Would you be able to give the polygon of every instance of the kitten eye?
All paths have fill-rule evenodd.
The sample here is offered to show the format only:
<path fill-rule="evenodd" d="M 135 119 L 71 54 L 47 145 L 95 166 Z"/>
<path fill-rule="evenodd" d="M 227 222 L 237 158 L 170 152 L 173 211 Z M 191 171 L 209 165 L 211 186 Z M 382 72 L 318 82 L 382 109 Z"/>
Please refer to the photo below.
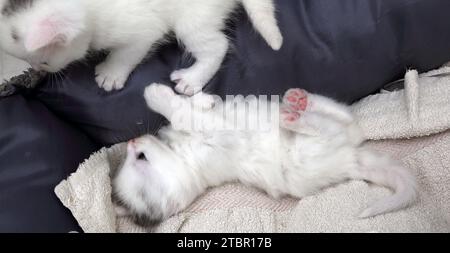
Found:
<path fill-rule="evenodd" d="M 49 66 L 48 62 L 41 62 L 41 65 L 48 66 Z"/>
<path fill-rule="evenodd" d="M 148 161 L 147 158 L 144 153 L 141 152 L 137 157 L 138 160 L 144 161 Z"/>

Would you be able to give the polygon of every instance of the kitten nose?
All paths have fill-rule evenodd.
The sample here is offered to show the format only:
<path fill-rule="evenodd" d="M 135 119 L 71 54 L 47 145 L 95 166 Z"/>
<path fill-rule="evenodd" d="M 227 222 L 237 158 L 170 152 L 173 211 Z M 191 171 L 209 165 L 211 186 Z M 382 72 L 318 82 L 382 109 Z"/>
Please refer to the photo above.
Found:
<path fill-rule="evenodd" d="M 134 140 L 130 140 L 128 143 L 128 147 L 131 148 L 136 148 L 136 140 L 132 139 Z"/>
<path fill-rule="evenodd" d="M 136 147 L 135 146 L 136 142 L 133 138 L 133 140 L 130 140 L 128 143 L 127 147 L 129 152 L 133 152 L 134 151 Z"/>
<path fill-rule="evenodd" d="M 36 71 L 41 71 L 42 70 L 40 66 L 36 64 L 30 64 L 32 68 Z"/>

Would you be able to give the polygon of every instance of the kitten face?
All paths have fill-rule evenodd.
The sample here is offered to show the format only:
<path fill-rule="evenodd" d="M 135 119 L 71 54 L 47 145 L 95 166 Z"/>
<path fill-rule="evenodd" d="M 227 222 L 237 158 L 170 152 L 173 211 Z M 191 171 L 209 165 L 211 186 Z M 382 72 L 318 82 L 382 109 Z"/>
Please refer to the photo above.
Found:
<path fill-rule="evenodd" d="M 179 186 L 184 184 L 178 181 L 177 171 L 182 170 L 182 166 L 178 166 L 177 157 L 163 144 L 153 136 L 145 136 L 128 143 L 127 157 L 123 166 L 118 172 L 113 179 L 113 184 L 114 194 L 120 203 L 127 208 L 131 216 L 134 216 L 136 223 L 143 226 L 148 226 L 156 224 L 176 213 L 181 210 L 179 201 L 183 191 Z"/>
<path fill-rule="evenodd" d="M 82 7 L 77 0 L 0 0 L 0 47 L 9 54 L 23 60 L 28 62 L 31 66 L 37 70 L 44 70 L 50 72 L 56 72 L 64 68 L 72 62 L 82 59 L 88 51 L 90 42 L 90 36 L 86 29 L 85 14 Z"/>

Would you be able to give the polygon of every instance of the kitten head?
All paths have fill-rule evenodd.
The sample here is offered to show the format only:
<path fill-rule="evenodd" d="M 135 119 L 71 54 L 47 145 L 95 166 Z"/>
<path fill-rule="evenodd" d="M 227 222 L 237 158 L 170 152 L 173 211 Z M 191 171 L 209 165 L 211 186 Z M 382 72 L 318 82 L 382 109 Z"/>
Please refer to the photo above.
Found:
<path fill-rule="evenodd" d="M 113 193 L 116 201 L 128 211 L 128 215 L 134 217 L 137 224 L 144 226 L 148 226 L 155 225 L 186 208 L 201 192 L 195 180 L 199 178 L 191 174 L 192 170 L 187 169 L 186 165 L 170 148 L 155 137 L 151 136 L 145 136 L 138 139 L 130 141 L 127 148 L 127 156 L 123 165 L 113 177 Z"/>
<path fill-rule="evenodd" d="M 56 72 L 64 68 L 69 64 L 84 57 L 89 48 L 90 40 L 90 35 L 86 28 L 86 21 L 85 12 L 80 3 L 76 0 L 0 0 L 0 47 L 9 54 L 23 60 L 27 61 L 33 68 L 50 72 Z"/>

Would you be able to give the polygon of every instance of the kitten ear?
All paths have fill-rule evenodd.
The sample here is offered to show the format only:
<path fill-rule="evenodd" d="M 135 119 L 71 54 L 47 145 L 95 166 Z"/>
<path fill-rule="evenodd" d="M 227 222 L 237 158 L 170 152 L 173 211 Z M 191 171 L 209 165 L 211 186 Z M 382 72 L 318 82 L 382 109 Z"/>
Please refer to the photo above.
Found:
<path fill-rule="evenodd" d="M 75 27 L 73 27 L 73 23 L 67 18 L 63 17 L 59 15 L 53 15 L 44 18 L 39 21 L 31 26 L 25 38 L 25 49 L 29 52 L 33 52 L 42 48 L 47 47 L 53 45 L 61 45 L 63 46 L 69 44 L 78 34 L 80 30 Z"/>

